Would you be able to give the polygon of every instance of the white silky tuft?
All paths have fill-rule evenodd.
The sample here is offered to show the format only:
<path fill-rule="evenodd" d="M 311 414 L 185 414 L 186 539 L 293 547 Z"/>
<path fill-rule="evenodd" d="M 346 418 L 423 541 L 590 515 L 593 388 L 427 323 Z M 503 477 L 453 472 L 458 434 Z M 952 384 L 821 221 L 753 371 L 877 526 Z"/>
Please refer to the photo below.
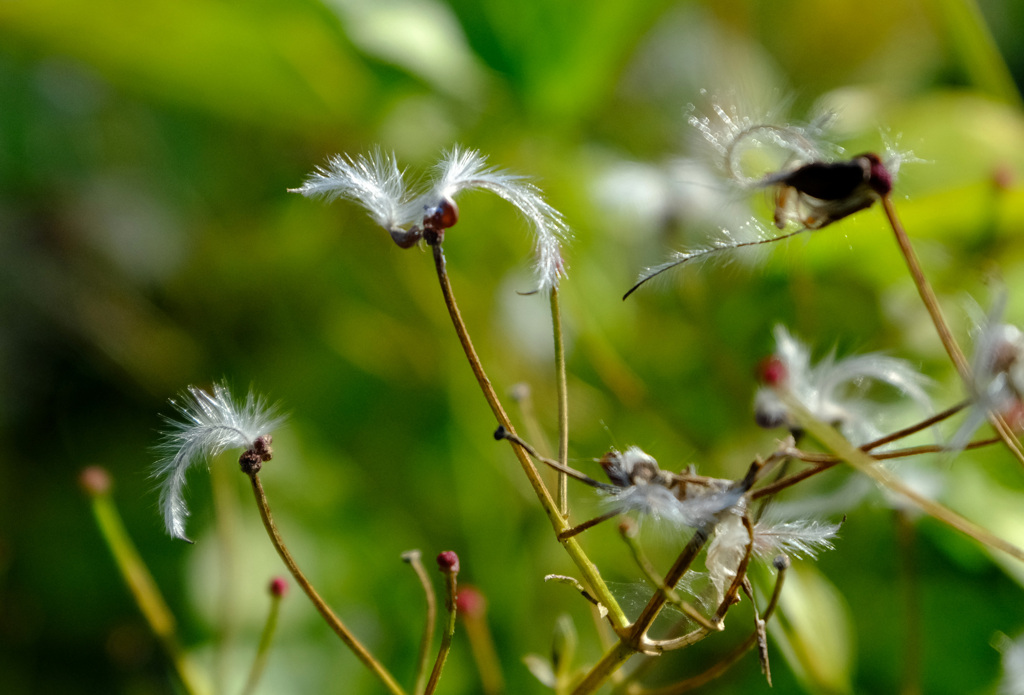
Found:
<path fill-rule="evenodd" d="M 169 401 L 183 419 L 165 418 L 168 426 L 157 449 L 164 455 L 154 466 L 152 477 L 160 479 L 160 507 L 168 533 L 173 537 L 191 542 L 185 534 L 185 520 L 189 514 L 183 495 L 187 470 L 197 463 L 232 448 L 248 449 L 260 437 L 265 436 L 284 422 L 285 417 L 250 390 L 243 403 L 233 401 L 226 383 L 214 384 L 212 394 L 191 385 L 179 398 Z"/>
<path fill-rule="evenodd" d="M 415 220 L 415 216 L 410 216 L 410 195 L 404 179 L 404 172 L 400 170 L 394 153 L 383 153 L 379 148 L 368 154 L 355 157 L 338 155 L 331 157 L 325 167 L 318 167 L 299 188 L 288 190 L 309 197 L 317 197 L 332 201 L 340 198 L 356 202 L 366 209 L 377 224 L 388 231 L 398 230 Z"/>
<path fill-rule="evenodd" d="M 826 523 L 811 519 L 786 521 L 763 519 L 754 525 L 754 543 L 752 551 L 754 555 L 763 560 L 770 560 L 780 553 L 795 557 L 816 558 L 820 552 L 835 549 L 832 542 L 840 528 L 839 524 Z"/>
<path fill-rule="evenodd" d="M 997 294 L 989 314 L 977 320 L 973 331 L 975 344 L 971 367 L 971 381 L 968 385 L 969 394 L 973 401 L 962 424 L 951 440 L 949 447 L 954 453 L 964 449 L 977 429 L 988 419 L 990 411 L 1005 416 L 1010 414 L 1024 402 L 1024 332 L 1015 326 L 1004 322 L 1008 296 L 1004 290 Z M 982 310 L 978 307 L 976 313 L 980 314 Z"/>
<path fill-rule="evenodd" d="M 395 236 L 418 224 L 443 202 L 466 190 L 481 189 L 494 193 L 516 207 L 530 222 L 534 234 L 535 268 L 540 291 L 548 291 L 556 287 L 565 269 L 561 254 L 561 244 L 569 239 L 571 233 L 560 212 L 546 202 L 540 189 L 524 177 L 487 165 L 486 157 L 477 151 L 456 146 L 443 154 L 434 168 L 434 177 L 420 193 L 410 192 L 394 153 L 384 154 L 378 149 L 369 155 L 349 156 L 336 155 L 330 158 L 326 167 L 318 167 L 301 187 L 288 190 L 310 197 L 319 197 L 327 200 L 346 199 L 362 205 L 378 225 Z"/>
<path fill-rule="evenodd" d="M 825 422 L 838 425 L 843 434 L 855 444 L 863 444 L 881 434 L 872 417 L 878 406 L 850 393 L 870 381 L 887 384 L 913 400 L 926 412 L 931 412 L 932 406 L 924 387 L 928 380 L 904 360 L 876 353 L 848 357 L 840 359 L 831 354 L 812 367 L 808 348 L 793 337 L 783 326 L 779 325 L 774 330 L 777 346 L 775 355 L 786 368 L 785 385 L 789 392 L 817 418 Z M 773 389 L 766 387 L 759 390 L 755 398 L 755 407 L 759 414 L 775 413 L 786 414 L 785 406 Z"/>
<path fill-rule="evenodd" d="M 486 157 L 475 150 L 463 149 L 456 146 L 444 153 L 435 170 L 435 184 L 428 196 L 438 202 L 445 197 L 453 197 L 463 190 L 482 189 L 496 194 L 517 208 L 531 224 L 534 234 L 535 268 L 541 291 L 547 291 L 557 286 L 564 269 L 561 254 L 561 244 L 570 237 L 569 229 L 560 212 L 546 202 L 540 189 L 520 175 L 512 174 L 486 164 Z"/>

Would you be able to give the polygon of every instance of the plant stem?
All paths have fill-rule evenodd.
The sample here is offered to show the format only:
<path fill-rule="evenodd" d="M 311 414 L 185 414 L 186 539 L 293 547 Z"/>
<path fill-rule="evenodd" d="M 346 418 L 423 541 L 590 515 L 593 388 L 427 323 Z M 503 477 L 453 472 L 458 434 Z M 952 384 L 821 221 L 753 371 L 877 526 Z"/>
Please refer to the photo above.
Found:
<path fill-rule="evenodd" d="M 919 294 L 930 316 L 948 356 L 965 382 L 969 383 L 970 367 L 962 351 L 956 342 L 945 320 L 932 287 L 923 273 L 919 261 L 907 235 L 898 217 L 890 195 L 884 195 L 882 199 L 882 205 Z"/>
<path fill-rule="evenodd" d="M 567 381 L 564 343 L 558 286 L 551 288 L 550 300 L 553 328 L 558 406 L 558 461 L 564 466 L 568 466 L 569 423 Z M 564 519 L 568 516 L 568 490 L 567 477 L 564 472 L 559 472 L 557 480 L 557 498 L 560 512 Z"/>
<path fill-rule="evenodd" d="M 515 430 L 490 381 L 475 350 L 456 302 L 446 270 L 445 258 L 440 244 L 434 244 L 432 248 L 435 267 L 444 300 L 457 335 L 482 392 L 499 424 L 514 435 Z M 594 594 L 609 612 L 609 618 L 618 630 L 628 625 L 628 620 L 618 603 L 607 587 L 597 567 L 592 563 L 576 540 L 570 537 L 559 540 L 592 589 Z M 525 450 L 513 444 L 512 449 L 551 523 L 557 536 L 570 528 Z"/>
<path fill-rule="evenodd" d="M 899 555 L 902 590 L 905 607 L 903 659 L 903 682 L 900 695 L 918 695 L 922 692 L 920 687 L 922 634 L 920 628 L 922 624 L 920 599 L 921 591 L 916 549 L 917 536 L 914 521 L 906 509 L 894 511 L 894 519 L 900 551 Z"/>
<path fill-rule="evenodd" d="M 751 634 L 726 657 L 704 672 L 680 682 L 662 688 L 652 689 L 640 689 L 630 690 L 630 695 L 673 695 L 690 691 L 702 686 L 722 675 L 746 653 L 758 639 L 758 631 Z M 766 622 L 770 619 L 777 605 L 785 579 L 786 569 L 781 567 L 778 572 L 776 581 L 772 596 L 761 619 Z"/>
<path fill-rule="evenodd" d="M 814 417 L 792 394 L 780 391 L 783 402 L 802 428 L 843 460 L 884 487 L 900 495 L 927 514 L 967 535 L 982 544 L 1004 552 L 1024 563 L 1024 550 L 1000 538 L 962 517 L 946 507 L 920 495 L 883 467 L 878 466 L 875 458 L 850 443 L 837 430 Z"/>
<path fill-rule="evenodd" d="M 484 611 L 473 612 L 464 610 L 461 614 L 466 635 L 470 644 L 471 650 L 481 681 L 481 688 L 484 695 L 500 695 L 504 689 L 504 678 L 502 674 L 500 662 Z"/>
<path fill-rule="evenodd" d="M 940 422 L 954 415 L 970 405 L 971 401 L 965 400 L 950 407 L 936 414 L 917 423 L 872 441 L 861 446 L 862 450 L 869 451 L 889 443 L 906 437 L 916 433 Z"/>
<path fill-rule="evenodd" d="M 631 657 L 637 653 L 636 649 L 620 639 L 587 674 L 583 681 L 581 681 L 573 691 L 571 695 L 587 695 L 594 692 L 616 671 Z"/>
<path fill-rule="evenodd" d="M 312 602 L 314 606 L 331 628 L 362 663 L 376 676 L 380 679 L 392 695 L 405 695 L 405 692 L 383 665 L 373 657 L 370 653 L 344 625 L 317 592 L 298 566 L 286 546 L 275 525 L 258 473 L 251 473 L 250 478 L 254 494 L 261 518 L 270 539 L 289 571 Z"/>
<path fill-rule="evenodd" d="M 932 287 L 924 275 L 919 262 L 907 235 L 898 217 L 890 194 L 882 197 L 882 205 L 923 303 L 931 317 L 943 346 L 965 384 L 970 385 L 972 380 L 970 367 L 962 351 L 956 342 L 945 320 Z M 1024 451 L 1012 430 L 1000 413 L 990 412 L 989 417 L 993 426 L 1006 446 L 1022 465 L 1024 465 Z"/>
<path fill-rule="evenodd" d="M 255 691 L 266 665 L 273 636 L 277 625 L 281 600 L 281 596 L 272 593 L 270 611 L 261 636 L 256 655 L 245 686 L 241 695 L 250 695 Z"/>
<path fill-rule="evenodd" d="M 433 695 L 438 683 L 448 654 L 451 646 L 456 624 L 457 610 L 456 606 L 457 586 L 457 570 L 444 570 L 446 585 L 446 606 L 448 613 L 448 618 L 437 657 L 425 690 L 423 695 Z"/>
<path fill-rule="evenodd" d="M 210 692 L 210 688 L 195 665 L 184 652 L 178 641 L 174 617 L 163 598 L 151 574 L 139 555 L 108 492 L 91 495 L 92 509 L 100 531 L 110 550 L 123 578 L 145 619 L 177 673 L 186 692 L 190 695 L 204 695 Z"/>
<path fill-rule="evenodd" d="M 697 529 L 664 578 L 664 585 L 668 587 L 675 587 L 690 567 L 706 543 L 710 535 L 710 528 L 705 526 Z M 630 629 L 630 639 L 632 643 L 639 644 L 641 640 L 649 629 L 665 604 L 668 598 L 664 592 L 659 590 L 652 597 Z"/>
<path fill-rule="evenodd" d="M 620 527 L 620 534 L 630 550 L 635 562 L 651 585 L 658 591 L 664 593 L 668 602 L 683 612 L 689 618 L 708 630 L 720 630 L 724 627 L 720 624 L 713 624 L 695 608 L 680 597 L 673 587 L 665 583 L 641 547 L 636 537 L 636 525 L 623 523 Z"/>
<path fill-rule="evenodd" d="M 412 550 L 402 554 L 402 559 L 411 565 L 417 576 L 424 591 L 426 602 L 426 617 L 424 630 L 420 645 L 417 661 L 416 678 L 413 690 L 413 695 L 419 695 L 424 692 L 427 679 L 427 667 L 436 621 L 437 610 L 436 599 L 431 581 L 422 562 L 420 550 Z"/>

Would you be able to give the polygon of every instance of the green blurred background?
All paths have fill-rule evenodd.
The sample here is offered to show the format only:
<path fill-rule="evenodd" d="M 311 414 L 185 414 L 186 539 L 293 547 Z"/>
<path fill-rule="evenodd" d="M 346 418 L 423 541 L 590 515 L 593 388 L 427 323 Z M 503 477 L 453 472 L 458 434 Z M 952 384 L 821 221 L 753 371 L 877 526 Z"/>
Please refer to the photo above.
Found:
<path fill-rule="evenodd" d="M 1024 321 L 1024 223 L 1023 4 L 1013 1 L 902 0 L 642 1 L 485 0 L 159 1 L 5 0 L 0 6 L 0 459 L 0 689 L 5 693 L 173 693 L 175 680 L 115 569 L 75 480 L 86 464 L 108 467 L 126 523 L 179 620 L 183 641 L 226 692 L 238 692 L 267 610 L 266 582 L 282 570 L 230 454 L 190 478 L 192 547 L 165 536 L 148 474 L 168 396 L 225 377 L 241 395 L 250 384 L 291 413 L 262 478 L 285 538 L 327 600 L 405 684 L 409 683 L 422 622 L 422 595 L 400 552 L 420 547 L 428 560 L 446 548 L 460 553 L 463 580 L 483 589 L 509 693 L 542 691 L 520 660 L 525 653 L 548 654 L 556 615 L 570 612 L 581 634 L 579 661 L 592 663 L 601 653 L 585 603 L 567 587 L 542 583 L 545 573 L 573 573 L 507 448 L 491 441 L 492 421 L 448 324 L 428 253 L 399 250 L 355 205 L 324 205 L 286 193 L 333 152 L 360 153 L 379 143 L 419 172 L 454 142 L 480 149 L 497 165 L 533 176 L 575 231 L 562 293 L 568 344 L 572 458 L 585 471 L 611 446 L 640 445 L 671 470 L 696 462 L 704 473 L 738 476 L 756 453 L 770 452 L 776 433 L 758 431 L 750 416 L 755 364 L 772 349 L 771 327 L 782 321 L 816 352 L 882 350 L 911 360 L 933 378 L 937 405 L 950 405 L 962 395 L 877 209 L 775 250 L 756 270 L 737 265 L 685 270 L 621 302 L 637 271 L 710 231 L 691 212 L 700 202 L 666 199 L 663 173 L 688 150 L 687 104 L 703 104 L 700 90 L 732 90 L 790 104 L 796 118 L 821 102 L 838 109 L 844 146 L 879 150 L 884 129 L 926 162 L 905 166 L 897 187 L 899 209 L 959 336 L 967 338 L 967 296 L 987 306 L 993 275 L 1010 288 L 1010 319 Z M 917 652 L 920 692 L 995 693 L 999 670 L 998 635 L 1024 631 L 1023 569 L 924 519 L 905 543 L 882 495 L 854 509 L 828 508 L 832 520 L 849 513 L 836 551 L 808 564 L 791 588 L 790 623 L 808 620 L 784 660 L 773 637 L 776 692 L 897 692 Z M 471 193 L 446 244 L 452 281 L 490 376 L 501 393 L 526 383 L 549 437 L 554 417 L 549 316 L 544 298 L 517 294 L 530 288 L 528 234 L 513 210 L 494 197 Z M 288 598 L 261 693 L 369 693 L 381 690 L 295 591 Z M 1011 539 L 1024 540 L 1024 471 L 1006 454 L 994 450 L 949 462 L 921 461 L 948 504 Z M 655 679 L 665 682 L 699 672 L 746 634 L 741 610 L 730 630 L 689 651 L 665 656 Z M 608 579 L 632 583 L 639 578 L 610 524 L 583 537 Z M 480 692 L 468 645 L 460 631 L 439 692 Z M 704 692 L 758 692 L 767 688 L 751 655 Z M 663 533 L 650 541 L 668 555 L 680 542 Z M 595 510 L 587 490 L 572 490 L 584 515 Z M 839 489 L 844 474 L 837 471 L 819 490 Z"/>

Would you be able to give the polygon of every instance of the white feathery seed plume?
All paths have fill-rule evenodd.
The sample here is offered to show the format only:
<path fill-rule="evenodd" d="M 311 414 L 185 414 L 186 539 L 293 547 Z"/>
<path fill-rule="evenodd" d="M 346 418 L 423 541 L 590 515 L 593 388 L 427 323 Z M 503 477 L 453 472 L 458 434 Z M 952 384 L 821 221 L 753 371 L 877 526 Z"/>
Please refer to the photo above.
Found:
<path fill-rule="evenodd" d="M 884 137 L 885 157 L 865 152 L 851 158 L 824 137 L 835 115 L 828 111 L 805 125 L 783 122 L 777 113 L 748 114 L 736 103 L 713 99 L 708 114 L 698 114 L 694 106 L 688 121 L 697 135 L 695 141 L 700 154 L 692 160 L 714 175 L 720 189 L 735 202 L 726 207 L 733 219 L 739 210 L 746 208 L 744 222 L 724 221 L 704 245 L 673 253 L 665 262 L 644 269 L 624 298 L 652 279 L 671 269 L 688 263 L 735 257 L 737 253 L 766 249 L 769 244 L 822 228 L 871 206 L 889 192 L 902 163 L 920 161 L 910 152 L 898 151 L 892 138 Z M 766 224 L 749 207 L 750 196 L 757 191 L 770 192 L 774 208 L 773 227 Z"/>
<path fill-rule="evenodd" d="M 377 150 L 367 156 L 333 156 L 325 167 L 317 168 L 301 187 L 289 190 L 310 197 L 351 200 L 365 208 L 376 223 L 390 233 L 395 242 L 404 248 L 412 246 L 423 237 L 424 228 L 445 219 L 440 231 L 455 224 L 459 217 L 453 198 L 463 191 L 482 189 L 498 195 L 518 209 L 528 220 L 533 230 L 536 259 L 535 266 L 540 291 L 548 291 L 556 286 L 564 271 L 560 246 L 571 236 L 561 213 L 545 201 L 542 192 L 525 178 L 487 165 L 487 158 L 477 151 L 456 146 L 444 153 L 433 169 L 433 176 L 417 194 L 410 191 L 393 153 L 385 154 Z"/>
<path fill-rule="evenodd" d="M 182 419 L 166 418 L 167 428 L 157 449 L 162 455 L 153 470 L 152 477 L 160 480 L 160 507 L 168 534 L 191 543 L 185 534 L 185 520 L 189 513 L 184 497 L 187 470 L 197 464 L 231 448 L 249 449 L 261 438 L 268 438 L 271 431 L 282 424 L 285 417 L 250 390 L 243 403 L 233 401 L 226 383 L 213 384 L 212 394 L 192 385 L 178 398 L 170 401 Z"/>
<path fill-rule="evenodd" d="M 931 412 L 931 402 L 924 388 L 928 380 L 904 360 L 876 353 L 837 358 L 833 352 L 812 366 L 808 348 L 793 337 L 783 326 L 779 325 L 774 330 L 777 345 L 774 357 L 783 367 L 783 386 L 818 419 L 837 426 L 852 443 L 862 444 L 881 435 L 874 417 L 880 406 L 858 395 L 857 391 L 872 381 L 887 384 L 912 399 L 926 412 Z M 760 425 L 771 428 L 786 425 L 792 427 L 796 424 L 789 415 L 785 405 L 771 386 L 760 388 L 755 397 L 755 414 Z"/>
<path fill-rule="evenodd" d="M 988 315 L 976 320 L 974 335 L 974 350 L 971 367 L 971 381 L 967 386 L 969 394 L 973 401 L 961 426 L 951 440 L 949 448 L 959 452 L 967 445 L 975 432 L 985 421 L 991 412 L 1005 417 L 1011 427 L 1018 428 L 1024 416 L 1024 333 L 1016 326 L 1004 322 L 1008 297 L 1005 291 L 1000 291 L 996 296 L 993 306 Z M 982 310 L 977 308 L 976 313 L 981 314 Z"/>

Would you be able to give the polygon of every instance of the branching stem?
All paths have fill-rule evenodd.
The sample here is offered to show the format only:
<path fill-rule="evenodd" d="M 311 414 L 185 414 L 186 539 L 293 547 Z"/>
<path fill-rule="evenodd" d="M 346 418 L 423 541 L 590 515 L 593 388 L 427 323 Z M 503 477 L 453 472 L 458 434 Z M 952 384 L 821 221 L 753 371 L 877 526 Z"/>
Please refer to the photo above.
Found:
<path fill-rule="evenodd" d="M 515 431 L 479 359 L 457 305 L 446 270 L 445 258 L 440 243 L 434 243 L 432 249 L 435 267 L 444 300 L 457 335 L 482 392 L 499 424 L 514 436 Z M 616 629 L 621 629 L 628 625 L 628 620 L 618 603 L 601 577 L 598 569 L 587 556 L 575 538 L 565 538 L 560 541 L 592 589 L 596 597 L 608 610 L 609 618 Z M 557 505 L 525 450 L 513 444 L 512 449 L 551 523 L 557 536 L 569 529 L 569 524 L 559 510 Z"/>
<path fill-rule="evenodd" d="M 886 469 L 877 465 L 877 460 L 849 442 L 834 428 L 818 420 L 796 399 L 791 394 L 779 392 L 788 410 L 803 429 L 843 460 L 885 488 L 901 496 L 927 514 L 983 544 L 1006 553 L 1020 561 L 1024 561 L 1024 550 L 1010 543 L 957 514 L 948 508 L 919 494 Z"/>

